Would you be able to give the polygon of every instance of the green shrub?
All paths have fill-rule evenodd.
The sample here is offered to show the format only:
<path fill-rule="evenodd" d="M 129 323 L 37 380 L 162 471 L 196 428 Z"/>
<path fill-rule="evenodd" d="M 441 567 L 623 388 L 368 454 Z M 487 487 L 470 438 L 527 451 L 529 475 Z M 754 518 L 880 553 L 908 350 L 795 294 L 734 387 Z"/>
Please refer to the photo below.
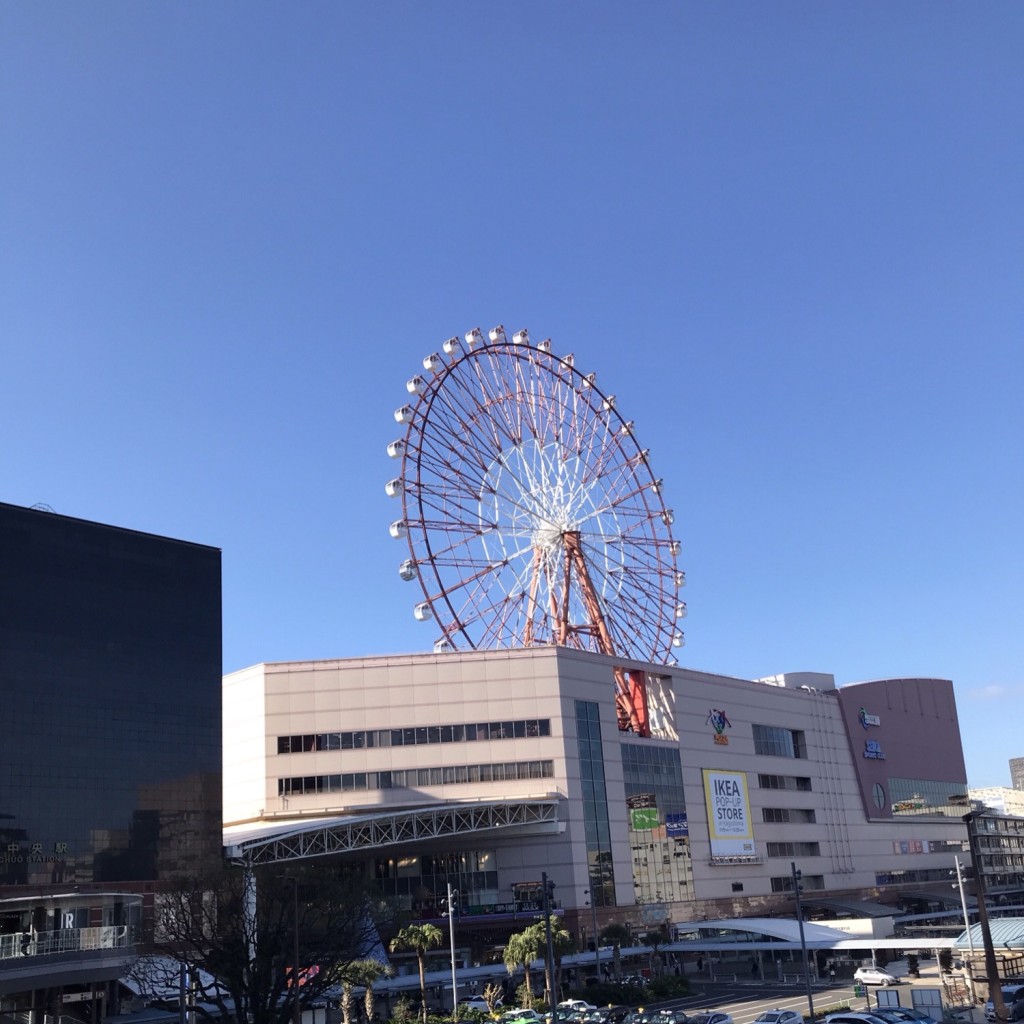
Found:
<path fill-rule="evenodd" d="M 836 1013 L 849 1012 L 851 1008 L 851 1003 L 847 1000 L 824 1007 L 815 1006 L 815 1019 L 819 1021 L 823 1020 L 828 1015 Z"/>
<path fill-rule="evenodd" d="M 402 996 L 398 1001 L 392 1010 L 390 1019 L 393 1024 L 410 1024 L 417 1020 L 418 1016 L 413 1009 L 411 1001 L 406 997 Z"/>
<path fill-rule="evenodd" d="M 646 987 L 651 997 L 658 1000 L 665 1000 L 684 996 L 690 994 L 690 985 L 685 977 L 672 974 L 664 974 L 650 980 Z"/>
<path fill-rule="evenodd" d="M 628 984 L 618 984 L 610 982 L 590 982 L 583 988 L 576 987 L 568 993 L 568 998 L 576 998 L 585 1000 L 598 1007 L 613 1005 L 627 1005 L 636 1006 L 641 1005 L 648 1000 L 647 989 L 636 985 Z"/>

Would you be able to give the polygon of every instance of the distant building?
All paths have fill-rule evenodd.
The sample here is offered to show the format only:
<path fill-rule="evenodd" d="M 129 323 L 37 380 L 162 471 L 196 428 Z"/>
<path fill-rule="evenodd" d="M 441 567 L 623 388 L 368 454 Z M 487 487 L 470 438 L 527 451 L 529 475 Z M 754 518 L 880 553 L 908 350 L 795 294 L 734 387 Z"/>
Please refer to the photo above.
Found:
<path fill-rule="evenodd" d="M 987 809 L 975 811 L 969 826 L 974 837 L 975 849 L 974 867 L 983 877 L 985 890 L 990 902 L 994 899 L 996 907 L 1008 902 L 1017 903 L 1024 897 L 1024 817 L 999 813 Z"/>
<path fill-rule="evenodd" d="M 1024 757 L 1010 758 L 1009 763 L 1011 779 L 1011 787 L 1017 790 L 1024 790 Z"/>
<path fill-rule="evenodd" d="M 221 861 L 221 557 L 217 549 L 0 503 L 0 702 L 3 726 L 0 761 L 0 1006 L 13 1019 L 57 1019 L 72 1007 L 96 1022 L 112 1012 L 113 980 L 119 977 L 144 931 L 154 892 L 175 873 L 200 874 Z"/>
<path fill-rule="evenodd" d="M 1001 815 L 1024 816 L 1024 790 L 1020 789 L 1004 787 L 983 787 L 969 789 L 969 797 L 971 801 Z"/>

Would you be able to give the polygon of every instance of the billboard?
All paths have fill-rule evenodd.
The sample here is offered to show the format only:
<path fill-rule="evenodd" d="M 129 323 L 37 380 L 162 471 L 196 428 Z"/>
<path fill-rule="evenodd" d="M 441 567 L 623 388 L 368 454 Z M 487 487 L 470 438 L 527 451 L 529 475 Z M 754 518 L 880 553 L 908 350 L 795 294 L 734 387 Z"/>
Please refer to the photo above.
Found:
<path fill-rule="evenodd" d="M 713 769 L 703 769 L 703 777 L 712 857 L 750 857 L 756 855 L 745 772 Z"/>

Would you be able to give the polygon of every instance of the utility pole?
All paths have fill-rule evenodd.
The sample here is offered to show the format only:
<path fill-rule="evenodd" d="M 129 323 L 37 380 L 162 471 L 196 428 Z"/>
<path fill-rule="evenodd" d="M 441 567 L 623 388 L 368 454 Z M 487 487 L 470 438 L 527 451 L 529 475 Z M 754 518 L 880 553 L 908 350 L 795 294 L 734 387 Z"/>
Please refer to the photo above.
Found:
<path fill-rule="evenodd" d="M 984 816 L 984 811 L 973 811 L 963 816 L 963 820 L 967 827 L 969 848 L 974 876 L 979 923 L 984 947 L 987 985 L 994 1012 L 995 1020 L 999 1022 L 1009 1021 L 1002 993 L 1002 987 L 987 913 L 984 876 L 982 872 L 975 825 L 978 818 Z"/>
<path fill-rule="evenodd" d="M 542 872 L 543 900 L 543 905 L 546 939 L 546 962 L 548 982 L 548 1003 L 552 1016 L 552 1024 L 557 1024 L 557 1010 L 555 996 L 555 968 L 551 920 L 551 904 L 553 893 L 554 883 L 549 881 L 546 872 Z"/>
<path fill-rule="evenodd" d="M 447 900 L 446 911 L 449 921 L 449 927 L 451 962 L 451 973 L 453 1006 L 452 1017 L 453 1021 L 458 1021 L 458 988 L 456 964 L 454 923 L 458 908 L 457 902 L 459 895 L 458 890 L 454 890 L 450 882 L 447 885 Z"/>
<path fill-rule="evenodd" d="M 801 901 L 802 885 L 801 879 L 802 875 L 801 871 L 797 869 L 795 862 L 791 862 L 793 888 L 795 899 L 796 914 L 798 925 L 809 1013 L 808 1020 L 813 1021 L 815 1017 L 810 972 L 808 960 Z"/>

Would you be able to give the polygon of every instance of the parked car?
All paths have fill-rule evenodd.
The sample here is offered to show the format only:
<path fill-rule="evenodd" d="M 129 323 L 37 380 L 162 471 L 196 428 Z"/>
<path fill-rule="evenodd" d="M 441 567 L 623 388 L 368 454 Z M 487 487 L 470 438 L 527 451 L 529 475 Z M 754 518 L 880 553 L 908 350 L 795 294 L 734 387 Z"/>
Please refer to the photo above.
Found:
<path fill-rule="evenodd" d="M 524 1022 L 524 1024 L 540 1024 L 542 1018 L 540 1014 L 531 1008 L 519 1008 L 505 1011 L 499 1019 L 502 1024 L 513 1024 L 513 1022 Z"/>
<path fill-rule="evenodd" d="M 796 1010 L 767 1010 L 754 1020 L 754 1024 L 804 1024 L 804 1014 L 798 1014 Z"/>
<path fill-rule="evenodd" d="M 706 1011 L 708 1010 L 690 1016 L 689 1021 L 693 1024 L 734 1024 L 733 1018 L 730 1014 L 719 1011 Z"/>
<path fill-rule="evenodd" d="M 896 977 L 883 969 L 872 967 L 858 967 L 854 973 L 853 977 L 855 982 L 862 984 L 881 985 L 894 985 L 899 983 Z"/>
<path fill-rule="evenodd" d="M 469 996 L 459 1002 L 460 1009 L 480 1011 L 486 1013 L 490 1012 L 490 1008 L 485 999 L 481 996 Z M 500 999 L 495 1002 L 496 1007 L 500 1007 L 502 1003 Z"/>
<path fill-rule="evenodd" d="M 1002 985 L 1002 997 L 1008 1016 L 1008 1021 L 1016 1021 L 1024 1018 L 1024 985 L 1020 984 Z M 991 999 L 985 1004 L 984 1013 L 986 1021 L 995 1021 L 995 1015 L 994 1004 Z"/>
<path fill-rule="evenodd" d="M 680 1009 L 666 1009 L 659 1011 L 658 1018 L 659 1024 L 690 1024 L 692 1018 L 684 1011 Z"/>
<path fill-rule="evenodd" d="M 753 1024 L 805 1024 L 805 1020 L 802 1014 L 796 1011 L 780 1009 L 776 1009 L 763 1012 L 754 1020 Z"/>
<path fill-rule="evenodd" d="M 629 1013 L 620 1024 L 654 1024 L 655 1020 L 660 1022 L 660 1015 L 655 1011 L 638 1008 Z"/>
<path fill-rule="evenodd" d="M 889 1024 L 886 1021 L 872 1013 L 858 1012 L 843 1012 L 826 1016 L 825 1020 L 825 1024 Z"/>
<path fill-rule="evenodd" d="M 596 1006 L 584 1000 L 578 999 L 567 999 L 557 1004 L 560 1010 L 564 1009 L 578 1011 L 585 1011 L 589 1012 L 597 1009 Z"/>
<path fill-rule="evenodd" d="M 892 1024 L 938 1024 L 938 1019 L 917 1008 L 912 1008 L 893 1006 L 882 1007 L 872 1010 L 873 1014 L 881 1016 Z"/>
<path fill-rule="evenodd" d="M 625 1005 L 611 1005 L 607 1007 L 598 1009 L 589 1015 L 588 1022 L 594 1022 L 594 1024 L 619 1024 L 633 1011 L 632 1007 Z"/>

